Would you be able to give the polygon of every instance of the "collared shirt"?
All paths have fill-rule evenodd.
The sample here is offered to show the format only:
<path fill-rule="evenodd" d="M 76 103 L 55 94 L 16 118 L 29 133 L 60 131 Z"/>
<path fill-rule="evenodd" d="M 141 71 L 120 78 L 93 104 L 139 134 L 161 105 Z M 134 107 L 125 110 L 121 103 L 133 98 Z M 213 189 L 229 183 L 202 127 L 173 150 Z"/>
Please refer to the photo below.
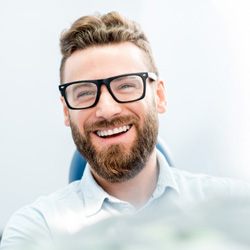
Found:
<path fill-rule="evenodd" d="M 127 213 L 132 213 L 139 211 L 130 204 L 128 202 L 122 201 L 110 195 L 99 186 L 94 179 L 91 173 L 88 164 L 80 184 L 84 199 L 84 207 L 86 214 L 88 217 L 97 215 L 102 210 L 113 215 L 117 215 Z M 152 195 L 146 204 L 142 208 L 138 209 L 141 210 L 150 205 L 154 200 L 159 198 L 164 193 L 166 188 L 170 188 L 174 191 L 178 192 L 178 187 L 172 174 L 163 156 L 158 151 L 158 156 L 159 174 L 157 184 L 155 189 Z"/>
<path fill-rule="evenodd" d="M 38 239 L 48 241 L 52 241 L 59 234 L 73 234 L 85 227 L 103 219 L 113 216 L 138 212 L 132 205 L 127 202 L 122 201 L 110 195 L 106 192 L 97 184 L 92 175 L 88 165 L 81 180 L 73 182 L 64 188 L 48 196 L 42 197 L 32 204 L 21 209 L 14 214 L 7 225 L 4 232 L 0 249 L 5 250 L 9 249 L 13 250 L 18 249 L 28 249 L 27 246 L 35 246 Z M 190 173 L 174 168 L 169 167 L 163 155 L 157 151 L 157 157 L 159 169 L 159 174 L 156 187 L 152 195 L 148 201 L 140 210 L 159 202 L 163 202 L 172 206 L 177 199 L 180 208 L 185 209 L 185 202 L 196 203 L 210 198 L 243 195 L 250 198 L 250 184 L 246 182 L 233 180 L 225 178 L 212 177 L 207 175 Z"/>

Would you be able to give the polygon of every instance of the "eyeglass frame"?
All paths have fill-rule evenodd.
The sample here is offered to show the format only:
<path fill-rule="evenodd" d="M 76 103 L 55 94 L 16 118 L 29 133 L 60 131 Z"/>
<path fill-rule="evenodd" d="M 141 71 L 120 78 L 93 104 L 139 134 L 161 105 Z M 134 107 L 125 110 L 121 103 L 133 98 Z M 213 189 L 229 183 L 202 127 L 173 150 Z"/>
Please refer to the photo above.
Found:
<path fill-rule="evenodd" d="M 144 98 L 146 93 L 146 81 L 148 78 L 153 81 L 157 81 L 157 74 L 153 72 L 139 72 L 135 73 L 131 73 L 118 75 L 103 79 L 89 80 L 81 80 L 65 83 L 58 86 L 60 92 L 65 101 L 68 108 L 74 110 L 79 110 L 91 108 L 97 105 L 101 95 L 101 86 L 104 85 L 107 87 L 109 93 L 116 102 L 121 103 L 128 103 L 135 102 Z M 140 76 L 143 82 L 143 91 L 142 95 L 138 98 L 134 100 L 126 101 L 122 101 L 118 100 L 112 91 L 111 86 L 110 88 L 110 83 L 114 80 L 121 77 L 125 77 L 126 76 Z M 97 88 L 96 98 L 94 103 L 92 105 L 82 108 L 78 108 L 72 107 L 69 103 L 66 95 L 66 91 L 67 87 L 74 84 L 84 83 L 88 83 L 90 82 L 95 84 Z"/>

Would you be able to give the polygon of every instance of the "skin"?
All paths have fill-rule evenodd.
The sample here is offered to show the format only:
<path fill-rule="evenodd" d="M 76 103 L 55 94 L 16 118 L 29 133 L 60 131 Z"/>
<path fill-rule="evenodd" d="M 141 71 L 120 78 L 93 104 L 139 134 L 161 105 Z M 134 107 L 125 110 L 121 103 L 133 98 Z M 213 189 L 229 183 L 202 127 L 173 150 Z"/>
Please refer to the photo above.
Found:
<path fill-rule="evenodd" d="M 70 82 L 79 80 L 100 79 L 127 73 L 150 71 L 148 65 L 144 52 L 135 45 L 129 42 L 99 46 L 92 47 L 74 52 L 66 61 L 64 73 L 64 82 Z M 153 84 L 147 84 L 147 89 L 145 98 L 139 101 L 125 104 L 117 103 L 109 93 L 105 86 L 102 86 L 100 99 L 96 106 L 89 109 L 81 110 L 71 110 L 67 108 L 63 98 L 61 100 L 63 105 L 64 119 L 65 126 L 70 126 L 70 122 L 75 124 L 82 135 L 84 135 L 83 124 L 91 124 L 98 121 L 110 119 L 121 116 L 132 115 L 139 118 L 139 126 L 142 126 L 144 121 L 144 114 L 155 105 L 156 112 L 160 113 L 164 113 L 166 109 L 166 99 L 163 80 L 158 80 Z M 140 207 L 149 199 L 155 188 L 157 180 L 158 172 L 156 161 L 156 150 L 154 149 L 142 171 L 133 178 L 123 182 L 117 183 L 111 183 L 97 175 L 92 169 L 93 176 L 102 188 L 110 194 L 122 200 L 129 202 L 136 207 Z M 130 130 L 121 136 L 105 139 L 99 137 L 94 133 L 90 133 L 90 139 L 98 152 L 118 141 L 124 145 L 126 151 L 128 152 L 137 135 L 135 128 L 133 126 Z M 114 127 L 108 128 L 113 129 Z"/>

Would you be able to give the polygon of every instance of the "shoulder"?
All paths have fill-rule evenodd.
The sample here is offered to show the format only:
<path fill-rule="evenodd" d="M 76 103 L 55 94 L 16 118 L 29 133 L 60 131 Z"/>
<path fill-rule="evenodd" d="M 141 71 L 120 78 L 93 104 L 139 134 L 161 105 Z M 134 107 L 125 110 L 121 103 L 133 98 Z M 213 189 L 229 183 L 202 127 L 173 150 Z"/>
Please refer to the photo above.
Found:
<path fill-rule="evenodd" d="M 24 209 L 32 211 L 43 216 L 45 220 L 50 216 L 54 216 L 53 213 L 60 213 L 59 209 L 62 205 L 66 210 L 68 206 L 69 207 L 73 206 L 76 207 L 80 202 L 82 205 L 82 199 L 80 181 L 75 181 L 60 189 L 48 195 L 41 196 L 31 204 L 23 208 Z"/>
<path fill-rule="evenodd" d="M 50 242 L 51 238 L 53 238 L 54 225 L 56 221 L 63 220 L 63 216 L 68 209 L 69 211 L 72 206 L 75 206 L 77 209 L 77 204 L 82 204 L 81 199 L 80 189 L 80 185 L 79 181 L 72 183 L 61 189 L 51 194 L 46 196 L 42 196 L 35 201 L 31 204 L 23 207 L 17 211 L 12 215 L 5 228 L 2 239 L 1 245 L 1 249 L 21 249 L 22 244 L 26 245 L 38 244 L 35 242 L 39 239 L 42 241 Z"/>
<path fill-rule="evenodd" d="M 192 173 L 182 170 L 174 168 L 172 169 L 172 173 L 177 184 L 181 194 L 186 194 L 190 196 L 194 195 L 194 198 L 201 198 L 201 199 L 222 197 L 224 198 L 240 196 L 250 197 L 250 183 L 245 181 L 224 177 L 218 177 L 205 174 L 200 174 Z"/>

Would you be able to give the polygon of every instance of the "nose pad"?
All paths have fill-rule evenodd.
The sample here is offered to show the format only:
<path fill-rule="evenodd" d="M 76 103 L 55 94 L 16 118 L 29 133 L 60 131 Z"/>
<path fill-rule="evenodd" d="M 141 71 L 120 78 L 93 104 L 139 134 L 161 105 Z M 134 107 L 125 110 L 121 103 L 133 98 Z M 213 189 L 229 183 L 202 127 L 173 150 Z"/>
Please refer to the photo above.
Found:
<path fill-rule="evenodd" d="M 96 116 L 100 118 L 109 119 L 121 113 L 122 109 L 122 108 L 121 104 L 115 101 L 109 92 L 106 86 L 102 86 L 101 88 L 101 92 L 99 100 L 96 106 Z"/>

